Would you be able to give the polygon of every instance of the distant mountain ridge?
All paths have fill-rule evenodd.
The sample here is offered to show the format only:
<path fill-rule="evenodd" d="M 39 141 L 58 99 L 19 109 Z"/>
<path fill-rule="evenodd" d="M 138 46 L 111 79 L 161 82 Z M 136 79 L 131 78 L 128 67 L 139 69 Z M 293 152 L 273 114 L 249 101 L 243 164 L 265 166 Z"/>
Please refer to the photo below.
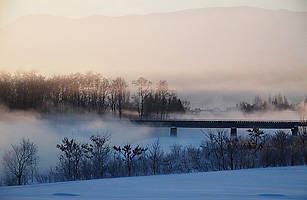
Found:
<path fill-rule="evenodd" d="M 162 79 L 166 79 L 173 83 L 176 89 L 189 90 L 246 90 L 250 87 L 255 87 L 255 91 L 283 92 L 286 88 L 296 92 L 307 93 L 307 89 L 302 85 L 307 85 L 305 74 L 307 74 L 307 13 L 281 10 L 269 10 L 247 7 L 235 8 L 210 8 L 178 11 L 170 13 L 149 14 L 144 16 L 134 15 L 119 17 L 109 17 L 97 15 L 79 19 L 71 19 L 57 16 L 41 15 L 32 15 L 23 17 L 0 29 L 0 68 L 10 70 L 36 68 L 44 74 L 82 72 L 90 70 L 100 72 L 109 77 L 122 76 L 132 80 L 142 75 L 154 81 Z"/>

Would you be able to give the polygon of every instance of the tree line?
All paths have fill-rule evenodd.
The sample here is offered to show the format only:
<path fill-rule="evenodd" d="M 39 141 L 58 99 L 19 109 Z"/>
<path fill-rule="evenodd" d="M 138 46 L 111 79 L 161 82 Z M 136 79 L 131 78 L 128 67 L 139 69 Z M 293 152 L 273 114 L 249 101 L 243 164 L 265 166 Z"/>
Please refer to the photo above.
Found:
<path fill-rule="evenodd" d="M 61 113 L 59 114 L 93 112 L 100 114 L 105 114 L 110 113 L 114 116 L 123 117 L 121 116 L 130 117 L 134 113 L 141 118 L 166 118 L 170 112 L 185 112 L 187 102 L 180 99 L 175 92 L 170 90 L 167 81 L 163 80 L 158 82 L 155 87 L 152 82 L 142 77 L 132 81 L 132 85 L 137 90 L 136 94 L 131 95 L 131 91 L 127 82 L 124 78 L 120 77 L 113 79 L 104 78 L 101 74 L 92 72 L 80 73 L 75 73 L 67 75 L 56 75 L 49 77 L 43 76 L 32 70 L 33 71 L 19 72 L 13 74 L 6 72 L 0 72 L 0 103 L 6 105 L 9 109 L 28 110 L 33 110 L 44 113 Z"/>
<path fill-rule="evenodd" d="M 180 173 L 203 172 L 210 171 L 231 170 L 263 167 L 297 165 L 307 164 L 307 128 L 300 128 L 297 136 L 291 136 L 285 131 L 277 131 L 273 134 L 267 134 L 263 131 L 256 128 L 248 130 L 248 136 L 232 137 L 228 137 L 229 133 L 223 129 L 211 130 L 207 130 L 203 131 L 205 138 L 199 147 L 176 145 L 171 145 L 169 152 L 162 148 L 158 139 L 148 147 L 134 146 L 130 144 L 125 144 L 122 146 L 111 146 L 109 143 L 112 135 L 93 135 L 89 138 L 89 142 L 80 142 L 73 138 L 63 138 L 61 142 L 55 146 L 59 151 L 58 162 L 55 167 L 50 168 L 47 172 L 39 173 L 37 167 L 37 163 L 39 159 L 37 146 L 28 140 L 23 139 L 19 145 L 15 145 L 3 155 L 3 164 L 5 171 L 5 175 L 0 185 L 12 185 L 31 184 L 31 182 L 48 183 L 62 181 L 82 180 L 117 177 Z"/>
<path fill-rule="evenodd" d="M 240 110 L 246 113 L 258 112 L 262 112 L 272 110 L 278 110 L 278 111 L 290 109 L 291 110 L 295 110 L 295 105 L 289 103 L 288 99 L 280 94 L 277 94 L 272 97 L 270 95 L 267 100 L 262 99 L 260 96 L 255 96 L 252 103 L 242 102 L 240 102 L 237 106 Z M 307 97 L 304 102 L 307 103 Z"/>

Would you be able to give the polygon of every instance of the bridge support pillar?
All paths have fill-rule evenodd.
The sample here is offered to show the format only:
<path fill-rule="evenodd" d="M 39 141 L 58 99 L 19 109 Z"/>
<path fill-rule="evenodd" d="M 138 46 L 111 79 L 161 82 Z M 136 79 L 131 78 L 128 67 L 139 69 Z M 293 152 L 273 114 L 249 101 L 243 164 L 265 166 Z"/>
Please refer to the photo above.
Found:
<path fill-rule="evenodd" d="M 177 127 L 171 127 L 170 130 L 170 136 L 177 137 Z"/>
<path fill-rule="evenodd" d="M 235 127 L 231 127 L 230 134 L 231 137 L 237 137 L 237 128 Z"/>
<path fill-rule="evenodd" d="M 292 136 L 297 136 L 298 132 L 298 126 L 293 126 L 295 127 L 291 128 Z"/>

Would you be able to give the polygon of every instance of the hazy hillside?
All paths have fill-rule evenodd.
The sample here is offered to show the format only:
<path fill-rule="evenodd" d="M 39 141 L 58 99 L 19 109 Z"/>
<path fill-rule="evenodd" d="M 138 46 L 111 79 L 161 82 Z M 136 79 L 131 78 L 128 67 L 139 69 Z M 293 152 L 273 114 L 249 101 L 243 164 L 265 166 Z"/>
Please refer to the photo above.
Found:
<path fill-rule="evenodd" d="M 20 69 L 35 68 L 46 74 L 59 73 L 64 73 L 89 70 L 101 72 L 106 76 L 123 76 L 129 79 L 144 76 L 152 80 L 168 79 L 178 90 L 218 90 L 227 91 L 250 90 L 264 92 L 284 92 L 285 88 L 293 93 L 307 92 L 305 86 L 307 82 L 305 76 L 307 72 L 307 13 L 301 13 L 282 10 L 276 11 L 245 7 L 239 8 L 212 8 L 182 11 L 163 14 L 152 14 L 144 16 L 133 15 L 121 17 L 106 17 L 97 15 L 82 19 L 69 19 L 62 17 L 43 15 L 34 15 L 22 17 L 6 27 L 0 29 L 0 68 L 13 70 Z"/>

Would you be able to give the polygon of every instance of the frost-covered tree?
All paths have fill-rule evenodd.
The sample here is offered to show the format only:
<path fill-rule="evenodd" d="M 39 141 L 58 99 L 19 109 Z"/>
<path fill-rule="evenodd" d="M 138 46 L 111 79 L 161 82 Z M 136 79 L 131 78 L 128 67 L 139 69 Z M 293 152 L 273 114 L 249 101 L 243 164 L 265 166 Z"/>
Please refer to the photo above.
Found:
<path fill-rule="evenodd" d="M 80 172 L 81 168 L 82 161 L 86 160 L 88 156 L 88 152 L 90 151 L 88 144 L 78 142 L 74 139 L 69 139 L 65 137 L 62 141 L 62 144 L 57 144 L 56 148 L 59 148 L 62 152 L 62 153 L 59 157 L 59 170 L 63 173 L 66 178 L 66 180 L 78 180 L 81 176 Z"/>
<path fill-rule="evenodd" d="M 227 160 L 229 164 L 231 170 L 234 170 L 236 167 L 237 162 L 238 148 L 238 142 L 239 142 L 238 138 L 227 138 L 226 151 Z"/>
<path fill-rule="evenodd" d="M 178 144 L 174 144 L 170 146 L 170 152 L 165 156 L 163 165 L 163 169 L 164 173 L 181 173 L 185 172 L 185 168 L 186 162 L 183 161 L 187 161 L 183 158 L 183 146 Z"/>
<path fill-rule="evenodd" d="M 141 155 L 147 151 L 147 148 L 142 148 L 144 147 L 137 146 L 133 149 L 130 144 L 123 145 L 125 146 L 121 148 L 120 146 L 115 146 L 112 148 L 116 151 L 122 156 L 122 160 L 124 161 L 126 167 L 127 173 L 128 171 L 128 176 L 131 176 L 133 162 L 136 157 Z"/>
<path fill-rule="evenodd" d="M 300 127 L 298 134 L 298 143 L 300 150 L 302 153 L 304 160 L 304 164 L 307 164 L 307 127 Z"/>
<path fill-rule="evenodd" d="M 160 173 L 161 163 L 162 165 L 163 152 L 161 148 L 160 142 L 158 138 L 151 146 L 148 151 L 148 157 L 150 164 L 152 172 L 154 175 Z"/>
<path fill-rule="evenodd" d="M 223 129 L 218 129 L 216 133 L 213 133 L 210 129 L 209 133 L 202 132 L 206 135 L 207 139 L 202 142 L 201 146 L 207 153 L 208 158 L 212 161 L 211 162 L 213 170 L 217 169 L 218 170 L 223 170 L 227 169 L 226 160 L 227 160 L 226 153 L 227 144 L 228 138 L 226 135 L 226 131 Z"/>
<path fill-rule="evenodd" d="M 261 162 L 263 167 L 267 167 L 273 165 L 273 157 L 274 157 L 272 145 L 272 136 L 267 134 L 266 133 L 263 137 L 262 141 L 261 158 Z"/>
<path fill-rule="evenodd" d="M 249 167 L 253 168 L 257 166 L 261 154 L 262 142 L 263 137 L 265 133 L 261 130 L 258 128 L 252 128 L 254 129 L 249 129 L 247 130 L 249 137 L 250 140 L 248 144 L 249 152 L 249 156 L 251 159 L 251 163 Z"/>
<path fill-rule="evenodd" d="M 263 131 L 258 128 L 254 128 L 252 129 L 248 129 L 247 131 L 249 134 L 250 139 L 252 146 L 253 146 L 258 149 L 261 148 L 261 141 L 264 134 L 264 131 Z"/>
<path fill-rule="evenodd" d="M 106 143 L 110 140 L 110 136 L 111 135 L 108 134 L 104 135 L 92 135 L 90 138 L 91 142 L 89 145 L 90 150 L 89 153 L 90 158 L 92 165 L 92 171 L 95 178 L 100 178 L 104 177 L 104 176 L 109 158 L 110 150 L 111 150 L 108 144 Z"/>
<path fill-rule="evenodd" d="M 285 131 L 279 130 L 280 131 L 276 131 L 274 135 L 272 137 L 272 145 L 275 151 L 275 157 L 279 166 L 283 166 L 287 164 L 287 151 L 289 143 L 289 136 Z"/>
<path fill-rule="evenodd" d="M 39 158 L 37 154 L 38 150 L 36 145 L 28 139 L 23 138 L 20 143 L 19 145 L 10 145 L 13 146 L 11 150 L 5 152 L 3 158 L 3 164 L 7 175 L 12 176 L 17 179 L 17 184 L 19 185 L 26 184 L 29 178 L 31 172 L 35 167 L 37 163 Z"/>

